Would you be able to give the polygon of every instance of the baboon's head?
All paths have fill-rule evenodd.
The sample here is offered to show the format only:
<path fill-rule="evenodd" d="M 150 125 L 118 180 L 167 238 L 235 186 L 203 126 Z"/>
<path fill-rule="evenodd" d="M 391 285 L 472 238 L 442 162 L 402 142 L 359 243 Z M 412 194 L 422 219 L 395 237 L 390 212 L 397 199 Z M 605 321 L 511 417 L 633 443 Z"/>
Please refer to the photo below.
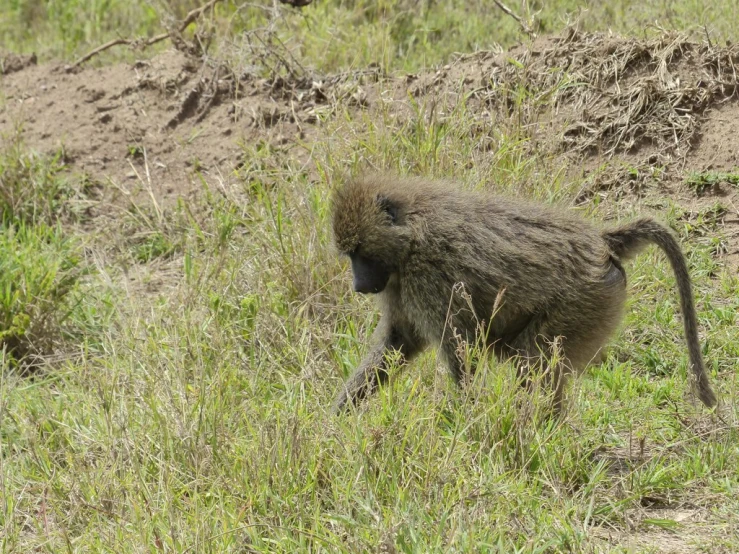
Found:
<path fill-rule="evenodd" d="M 394 189 L 392 181 L 378 177 L 351 180 L 336 191 L 333 200 L 333 228 L 336 245 L 341 253 L 351 258 L 355 291 L 362 293 L 378 293 L 383 291 L 393 273 L 397 272 L 407 256 L 410 244 L 410 230 L 407 219 L 407 199 L 402 192 Z"/>

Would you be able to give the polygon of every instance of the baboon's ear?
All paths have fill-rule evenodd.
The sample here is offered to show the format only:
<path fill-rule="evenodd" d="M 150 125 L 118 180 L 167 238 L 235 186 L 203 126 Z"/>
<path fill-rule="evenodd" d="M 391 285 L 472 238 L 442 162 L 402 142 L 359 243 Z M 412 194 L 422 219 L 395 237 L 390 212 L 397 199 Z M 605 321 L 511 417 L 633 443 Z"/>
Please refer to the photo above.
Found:
<path fill-rule="evenodd" d="M 376 202 L 379 208 L 388 215 L 392 224 L 396 224 L 398 217 L 398 208 L 388 197 L 381 195 L 377 195 Z"/>

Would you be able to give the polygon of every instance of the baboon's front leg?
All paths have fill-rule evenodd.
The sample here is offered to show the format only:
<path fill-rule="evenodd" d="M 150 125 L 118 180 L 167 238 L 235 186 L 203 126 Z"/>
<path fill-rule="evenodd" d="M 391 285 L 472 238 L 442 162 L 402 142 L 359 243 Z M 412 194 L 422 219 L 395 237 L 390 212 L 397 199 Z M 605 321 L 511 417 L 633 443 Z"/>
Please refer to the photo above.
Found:
<path fill-rule="evenodd" d="M 392 356 L 393 351 L 400 354 L 400 364 L 404 364 L 420 351 L 422 344 L 407 330 L 391 322 L 383 315 L 373 335 L 373 345 L 354 373 L 342 386 L 341 390 L 334 403 L 334 411 L 338 413 L 346 409 L 350 403 L 355 404 L 372 393 L 388 379 L 388 356 Z"/>

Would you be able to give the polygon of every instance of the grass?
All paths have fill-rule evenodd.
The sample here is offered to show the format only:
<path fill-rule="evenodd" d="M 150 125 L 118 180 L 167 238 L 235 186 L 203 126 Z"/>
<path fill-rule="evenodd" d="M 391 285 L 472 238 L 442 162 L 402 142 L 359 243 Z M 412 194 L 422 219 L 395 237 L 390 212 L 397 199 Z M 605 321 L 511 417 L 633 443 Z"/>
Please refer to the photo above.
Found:
<path fill-rule="evenodd" d="M 85 272 L 78 241 L 62 230 L 61 221 L 77 221 L 81 216 L 73 201 L 76 190 L 83 190 L 86 184 L 83 178 L 77 187 L 71 185 L 62 174 L 64 165 L 62 153 L 49 157 L 27 154 L 19 140 L 11 140 L 0 156 L 0 289 L 0 344 L 5 358 L 14 367 L 20 361 L 22 366 L 36 365 L 40 357 L 51 355 L 65 334 L 72 330 L 65 324 L 79 306 L 80 282 Z"/>
<path fill-rule="evenodd" d="M 15 226 L 0 226 L 0 266 L 2 270 L 0 278 L 0 330 L 0 343 L 6 355 L 16 360 L 52 354 L 54 345 L 61 337 L 63 323 L 74 309 L 78 282 L 82 274 L 81 264 L 74 243 L 62 234 L 60 229 L 41 225 L 32 227 L 22 224 Z"/>
<path fill-rule="evenodd" d="M 630 267 L 633 298 L 626 325 L 607 359 L 577 383 L 567 424 L 556 426 L 540 421 L 511 386 L 511 367 L 486 363 L 469 390 L 461 394 L 437 368 L 433 352 L 424 356 L 356 414 L 334 419 L 326 411 L 340 380 L 359 360 L 375 318 L 369 300 L 350 295 L 348 276 L 329 244 L 326 198 L 327 179 L 344 165 L 366 164 L 428 174 L 456 174 L 471 186 L 504 178 L 510 193 L 564 200 L 578 185 L 538 180 L 551 161 L 522 159 L 502 124 L 496 163 L 459 167 L 458 159 L 480 159 L 463 105 L 445 126 L 418 116 L 390 130 L 361 117 L 340 120 L 345 131 L 313 151 L 320 179 L 309 178 L 300 164 L 257 147 L 244 147 L 248 178 L 228 196 L 205 194 L 169 263 L 175 281 L 155 293 L 118 292 L 117 309 L 99 346 L 29 382 L 6 370 L 2 385 L 2 545 L 8 551 L 36 549 L 128 552 L 145 547 L 154 551 L 364 551 L 384 548 L 404 552 L 439 551 L 556 552 L 606 549 L 608 528 L 618 534 L 629 523 L 640 534 L 656 529 L 679 535 L 685 524 L 664 514 L 652 517 L 644 503 L 670 507 L 688 506 L 718 521 L 731 521 L 739 480 L 736 430 L 697 414 L 683 398 L 687 389 L 686 360 L 673 277 L 662 256 L 652 251 Z M 712 374 L 727 399 L 735 389 L 737 278 L 716 262 L 709 247 L 688 243 Z M 165 219 L 138 217 L 140 232 L 173 236 Z M 723 499 L 724 515 L 714 512 L 716 494 Z"/>
<path fill-rule="evenodd" d="M 731 172 L 712 172 L 693 173 L 687 176 L 686 185 L 695 190 L 696 194 L 701 194 L 710 188 L 724 184 L 732 186 L 739 185 L 739 174 Z"/>
<path fill-rule="evenodd" d="M 76 188 L 84 189 L 85 183 L 80 180 L 80 187 L 71 186 L 63 172 L 65 166 L 63 150 L 52 156 L 40 156 L 26 151 L 21 141 L 15 136 L 5 144 L 0 154 L 0 209 L 4 223 L 26 223 L 32 225 L 39 223 L 54 223 L 61 219 L 79 219 L 80 214 L 71 211 L 78 206 L 70 201 L 78 194 Z"/>
<path fill-rule="evenodd" d="M 416 71 L 447 60 L 452 53 L 489 48 L 495 44 L 508 47 L 523 39 L 520 26 L 489 2 L 452 0 L 442 2 L 398 0 L 338 0 L 329 2 L 317 2 L 303 10 L 283 9 L 276 12 L 266 8 L 270 4 L 224 1 L 217 6 L 217 17 L 201 26 L 228 40 L 227 50 L 235 49 L 242 58 L 247 48 L 245 31 L 268 29 L 308 66 L 324 72 L 366 67 L 372 62 L 390 70 Z M 42 59 L 57 58 L 72 60 L 114 37 L 150 37 L 163 31 L 163 21 L 181 20 L 188 11 L 202 4 L 191 0 L 170 0 L 154 3 L 141 0 L 126 2 L 119 0 L 45 0 L 0 0 L 0 48 L 17 52 L 37 52 Z M 739 7 L 731 0 L 718 0 L 710 4 L 689 0 L 667 3 L 662 0 L 620 0 L 604 3 L 597 0 L 559 0 L 555 2 L 528 2 L 528 14 L 515 5 L 514 10 L 524 17 L 534 16 L 536 32 L 544 34 L 560 31 L 565 22 L 577 22 L 582 30 L 612 31 L 640 35 L 648 29 L 689 30 L 702 37 L 708 32 L 714 42 L 737 39 L 734 22 L 739 18 Z M 121 46 L 102 55 L 99 60 L 129 59 L 142 56 Z"/>
<path fill-rule="evenodd" d="M 43 344 L 22 325 L 38 319 L 37 306 L 53 308 L 55 356 L 47 356 L 48 368 L 29 377 L 5 362 L 0 375 L 0 544 L 3 552 L 517 552 L 658 552 L 662 541 L 698 552 L 735 551 L 739 490 L 737 411 L 739 278 L 717 254 L 726 209 L 719 206 L 691 215 L 667 197 L 655 208 L 680 234 L 689 259 L 708 367 L 725 405 L 718 418 L 690 403 L 685 350 L 674 278 L 664 256 L 652 248 L 628 265 L 631 297 L 625 323 L 605 359 L 574 383 L 566 422 L 556 426 L 540 417 L 540 396 L 525 397 L 512 385 L 512 367 L 485 361 L 467 390 L 456 390 L 430 351 L 401 373 L 359 410 L 337 419 L 327 411 L 334 393 L 364 353 L 377 316 L 370 299 L 351 294 L 349 270 L 330 245 L 328 193 L 336 176 L 369 166 L 428 176 L 453 176 L 465 184 L 568 205 L 584 185 L 566 176 L 561 159 L 533 150 L 518 110 L 481 128 L 478 115 L 461 100 L 446 117 L 434 116 L 421 99 L 401 118 L 341 108 L 325 123 L 322 140 L 304 144 L 312 164 L 263 143 L 245 144 L 234 185 L 215 190 L 204 183 L 201 196 L 168 208 L 131 204 L 110 226 L 86 217 L 88 179 L 69 173 L 62 156 L 39 156 L 14 143 L 0 158 L 1 207 L 9 222 L 0 229 L 0 291 L 10 291 L 2 332 L 21 328 L 30 348 Z M 363 65 L 378 51 L 389 68 L 417 68 L 495 36 L 494 30 L 514 25 L 486 4 L 449 3 L 451 16 L 441 17 L 441 3 L 358 2 L 324 3 L 284 19 L 302 56 L 325 69 Z M 83 3 L 46 3 L 42 15 L 25 15 L 48 41 L 47 55 L 71 56 L 113 33 L 103 22 L 129 9 L 119 29 L 143 34 L 154 25 L 134 4 L 108 3 L 107 19 L 83 18 Z M 635 27 L 664 4 L 641 2 L 642 13 L 627 1 L 592 8 L 617 28 Z M 718 2 L 705 12 L 685 1 L 662 13 L 671 21 L 727 21 L 734 4 Z M 96 32 L 76 42 L 61 42 L 52 8 L 76 14 L 71 28 L 86 21 Z M 578 209 L 586 217 L 630 217 L 647 208 L 593 201 Z M 18 1 L 0 12 L 18 18 L 29 5 Z M 31 38 L 18 35 L 15 45 L 32 46 Z M 427 31 L 454 25 L 459 34 Z M 539 17 L 546 22 L 555 9 L 547 5 Z"/>

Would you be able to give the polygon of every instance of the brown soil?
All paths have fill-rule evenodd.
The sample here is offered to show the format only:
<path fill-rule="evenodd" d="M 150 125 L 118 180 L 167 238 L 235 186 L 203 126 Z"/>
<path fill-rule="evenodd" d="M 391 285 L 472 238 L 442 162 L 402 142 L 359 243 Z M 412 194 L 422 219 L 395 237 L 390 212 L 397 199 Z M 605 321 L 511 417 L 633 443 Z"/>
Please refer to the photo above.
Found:
<path fill-rule="evenodd" d="M 31 65 L 35 65 L 37 62 L 36 54 L 26 55 L 27 56 L 12 54 L 3 55 L 5 56 L 0 55 L 0 74 L 7 74 L 19 71 Z"/>
<path fill-rule="evenodd" d="M 651 163 L 679 160 L 683 170 L 730 170 L 737 166 L 738 151 L 733 126 L 739 105 L 733 101 L 737 86 L 734 65 L 739 59 L 739 48 L 713 48 L 670 35 L 657 40 L 643 41 L 571 32 L 563 36 L 542 38 L 529 47 L 519 47 L 505 53 L 477 52 L 429 73 L 387 79 L 358 93 L 344 95 L 349 104 L 368 104 L 382 90 L 392 89 L 397 100 L 410 93 L 422 100 L 453 103 L 462 94 L 469 95 L 471 106 L 483 111 L 511 111 L 515 89 L 537 91 L 539 97 L 523 105 L 531 122 L 555 152 L 581 153 L 597 162 L 616 156 L 634 162 L 651 159 Z M 341 96 L 327 89 L 341 80 L 336 78 L 320 82 L 290 83 L 234 76 L 225 66 L 197 61 L 173 50 L 148 61 L 68 73 L 59 65 L 36 66 L 34 58 L 9 55 L 2 58 L 2 88 L 6 102 L 0 113 L 0 133 L 7 137 L 21 122 L 24 141 L 33 148 L 50 151 L 62 145 L 77 167 L 121 184 L 133 178 L 132 149 L 145 149 L 152 168 L 151 182 L 165 195 L 181 193 L 194 164 L 208 171 L 226 172 L 230 163 L 237 162 L 239 141 L 267 140 L 286 144 L 300 137 L 316 118 L 317 108 Z M 569 86 L 562 86 L 562 76 L 567 74 Z"/>
<path fill-rule="evenodd" d="M 26 146 L 41 152 L 55 152 L 62 148 L 66 159 L 72 167 L 129 196 L 142 191 L 160 201 L 188 195 L 194 190 L 196 173 L 204 174 L 211 183 L 225 177 L 239 161 L 240 143 L 261 140 L 280 143 L 301 136 L 299 116 L 305 117 L 311 103 L 306 102 L 294 113 L 290 105 L 272 92 L 266 83 L 253 80 L 235 81 L 232 75 L 224 75 L 221 68 L 199 64 L 173 50 L 148 61 L 69 73 L 61 66 L 31 66 L 1 78 L 5 104 L 0 113 L 0 133 L 6 140 L 18 133 Z"/>
<path fill-rule="evenodd" d="M 538 98 L 528 99 L 523 107 L 532 136 L 554 153 L 581 155 L 587 172 L 609 159 L 625 160 L 632 165 L 675 165 L 681 173 L 696 171 L 732 171 L 739 163 L 739 139 L 735 130 L 739 106 L 735 99 L 737 87 L 734 65 L 739 62 L 739 48 L 712 48 L 670 34 L 651 42 L 570 32 L 562 36 L 541 38 L 529 47 L 518 47 L 506 53 L 480 52 L 462 57 L 451 64 L 422 75 L 398 76 L 342 94 L 335 86 L 357 75 L 306 82 L 270 81 L 235 75 L 223 66 L 194 59 L 174 50 L 150 60 L 70 73 L 60 66 L 35 64 L 35 58 L 5 55 L 1 83 L 5 101 L 0 113 L 0 135 L 8 138 L 18 129 L 28 147 L 47 152 L 63 146 L 68 159 L 79 169 L 124 188 L 141 177 L 146 152 L 151 187 L 163 197 L 187 193 L 194 170 L 213 175 L 225 175 L 238 161 L 240 143 L 262 140 L 283 145 L 305 139 L 322 107 L 341 101 L 356 107 L 370 105 L 383 89 L 393 91 L 400 116 L 408 91 L 427 104 L 453 104 L 462 95 L 469 95 L 469 105 L 481 114 L 509 112 L 515 108 L 513 94 L 517 90 L 537 91 Z M 568 86 L 562 86 L 562 75 L 568 75 Z"/>
<path fill-rule="evenodd" d="M 593 535 L 602 540 L 605 545 L 618 546 L 632 552 L 653 552 L 657 554 L 691 554 L 697 552 L 710 552 L 718 554 L 729 554 L 730 550 L 720 544 L 721 533 L 727 533 L 728 523 L 718 526 L 707 521 L 708 510 L 691 507 L 670 507 L 668 508 L 647 508 L 629 513 L 627 523 L 628 531 L 618 529 L 598 528 L 594 530 Z"/>

